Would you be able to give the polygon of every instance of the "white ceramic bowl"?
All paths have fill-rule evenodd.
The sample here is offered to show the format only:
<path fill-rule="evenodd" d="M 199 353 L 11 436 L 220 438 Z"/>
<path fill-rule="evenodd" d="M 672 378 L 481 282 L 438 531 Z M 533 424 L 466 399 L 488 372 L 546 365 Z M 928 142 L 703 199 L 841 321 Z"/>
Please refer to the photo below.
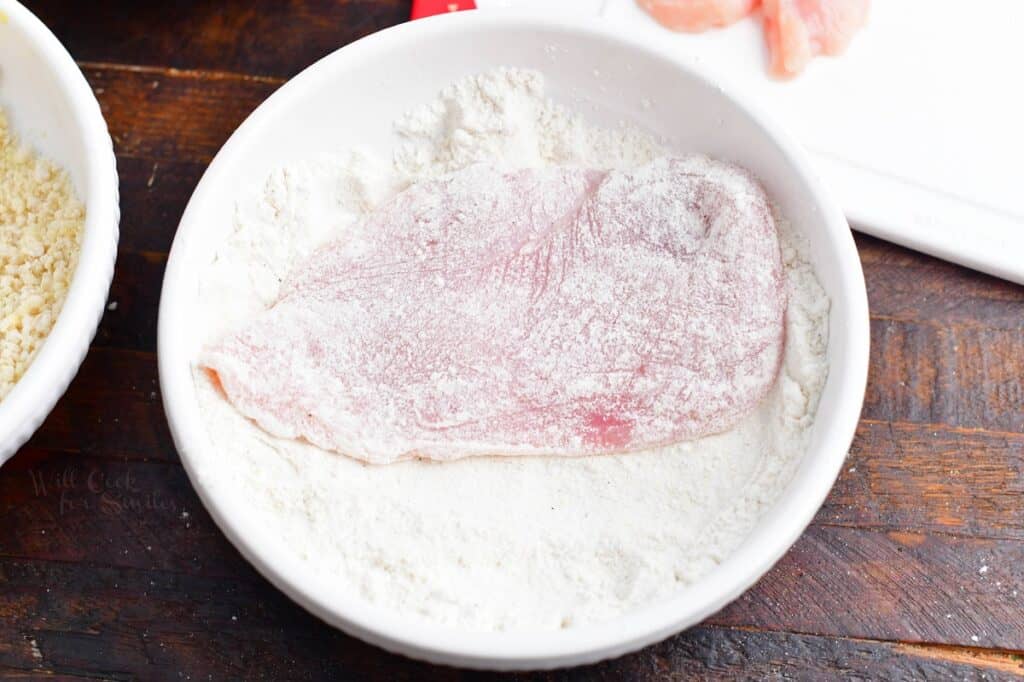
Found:
<path fill-rule="evenodd" d="M 108 294 L 117 250 L 119 214 L 117 173 L 111 139 L 95 96 L 75 62 L 52 33 L 22 5 L 12 0 L 0 0 L 0 101 L 17 136 L 69 172 L 79 198 L 86 205 L 86 221 L 78 264 L 65 303 L 53 328 L 27 371 L 0 405 L 0 464 L 6 461 L 32 435 L 52 409 L 79 368 L 97 328 Z"/>
<path fill-rule="evenodd" d="M 205 173 L 181 221 L 165 274 L 159 322 L 159 368 L 164 401 L 175 442 L 200 497 L 227 536 L 259 571 L 302 606 L 344 631 L 390 650 L 436 662 L 495 669 L 547 668 L 589 662 L 635 650 L 697 623 L 738 596 L 766 572 L 798 538 L 821 505 L 840 470 L 857 424 L 866 382 L 869 338 L 866 293 L 857 253 L 843 214 L 818 182 L 801 149 L 787 135 L 697 73 L 597 22 L 572 21 L 501 12 L 467 12 L 409 23 L 372 35 L 340 50 L 307 69 L 267 100 L 234 134 Z M 820 404 L 811 447 L 790 486 L 739 550 L 708 576 L 671 599 L 628 614 L 612 622 L 543 633 L 474 633 L 410 622 L 351 596 L 328 580 L 314 576 L 260 528 L 243 503 L 206 484 L 196 473 L 202 457 L 213 457 L 199 411 L 190 368 L 201 340 L 189 322 L 202 264 L 230 228 L 234 202 L 242 189 L 260 184 L 270 170 L 287 162 L 354 145 L 386 146 L 392 119 L 458 77 L 504 64 L 541 69 L 554 96 L 608 125 L 627 119 L 669 138 L 676 149 L 702 152 L 741 163 L 755 172 L 792 222 L 806 231 L 816 272 L 832 300 L 829 354 L 831 370 Z"/>

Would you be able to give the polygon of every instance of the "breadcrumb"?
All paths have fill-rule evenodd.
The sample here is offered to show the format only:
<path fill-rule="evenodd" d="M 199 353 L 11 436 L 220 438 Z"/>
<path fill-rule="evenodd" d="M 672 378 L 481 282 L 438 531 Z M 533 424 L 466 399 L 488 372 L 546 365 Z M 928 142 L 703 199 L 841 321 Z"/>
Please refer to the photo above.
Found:
<path fill-rule="evenodd" d="M 19 144 L 10 131 L 6 115 L 0 109 L 0 401 L 8 394 L 27 369 L 55 322 L 65 299 L 76 265 L 84 226 L 85 208 L 76 196 L 68 173 Z"/>

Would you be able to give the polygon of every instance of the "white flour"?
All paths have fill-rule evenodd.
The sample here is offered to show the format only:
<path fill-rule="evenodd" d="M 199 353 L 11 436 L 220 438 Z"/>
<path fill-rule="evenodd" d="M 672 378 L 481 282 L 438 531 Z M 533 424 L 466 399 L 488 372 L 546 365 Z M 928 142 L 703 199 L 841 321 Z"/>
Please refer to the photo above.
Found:
<path fill-rule="evenodd" d="M 813 416 L 826 374 L 828 300 L 801 254 L 801 244 L 785 223 L 780 221 L 789 297 L 784 367 L 768 398 L 737 427 L 726 433 L 645 453 L 583 458 L 475 458 L 445 463 L 414 461 L 374 467 L 297 442 L 274 439 L 237 414 L 198 371 L 195 376 L 212 446 L 199 463 L 199 473 L 211 486 L 234 491 L 267 534 L 290 549 L 309 571 L 384 609 L 469 630 L 555 629 L 608 619 L 663 598 L 709 572 L 744 539 L 765 509 L 778 498 L 807 447 Z M 539 73 L 500 69 L 452 86 L 436 100 L 395 124 L 401 140 L 391 164 L 360 155 L 321 159 L 275 171 L 260 194 L 239 203 L 234 232 L 218 251 L 200 286 L 200 321 L 211 340 L 275 300 L 279 280 L 318 244 L 344 235 L 345 229 L 386 196 L 418 179 L 488 160 L 523 166 L 565 164 L 629 168 L 658 155 L 657 145 L 646 136 L 626 130 L 600 130 L 545 99 Z"/>

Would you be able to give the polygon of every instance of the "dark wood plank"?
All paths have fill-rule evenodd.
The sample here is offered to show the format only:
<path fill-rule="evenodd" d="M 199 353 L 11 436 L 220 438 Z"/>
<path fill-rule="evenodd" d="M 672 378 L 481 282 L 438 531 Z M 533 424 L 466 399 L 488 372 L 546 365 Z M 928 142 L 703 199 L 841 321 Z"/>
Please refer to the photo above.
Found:
<path fill-rule="evenodd" d="M 280 76 L 289 77 L 319 58 L 360 37 L 408 19 L 410 0 L 304 0 L 300 2 L 282 2 L 278 0 L 254 0 L 246 3 L 209 0 L 167 3 L 137 2 L 133 0 L 101 0 L 88 3 L 88 10 L 70 12 L 68 3 L 62 0 L 33 0 L 26 4 L 49 26 L 77 59 Z"/>
<path fill-rule="evenodd" d="M 965 538 L 904 532 L 876 532 L 863 529 L 812 525 L 779 564 L 753 588 L 708 622 L 733 626 L 750 626 L 796 632 L 910 642 L 950 644 L 1024 651 L 1024 544 L 1018 541 Z"/>
<path fill-rule="evenodd" d="M 160 68 L 137 68 L 86 64 L 81 67 L 96 94 L 113 138 L 115 151 L 119 157 L 143 158 L 152 162 L 208 163 L 230 135 L 251 111 L 281 84 L 280 80 L 176 71 Z M 145 172 L 146 183 L 151 172 Z"/>
<path fill-rule="evenodd" d="M 108 297 L 109 302 L 94 339 L 94 346 L 155 352 L 156 348 L 159 304 L 163 275 L 166 264 L 166 254 L 158 252 L 134 251 L 123 248 L 119 251 L 114 277 Z"/>
<path fill-rule="evenodd" d="M 56 452 L 25 448 L 0 471 L 0 522 L 7 531 L 0 535 L 0 556 L 33 558 L 54 561 L 179 573 L 240 578 L 255 582 L 260 579 L 223 537 L 203 508 L 183 470 L 176 462 L 146 462 L 105 457 L 99 458 L 77 452 Z"/>
<path fill-rule="evenodd" d="M 162 161 L 122 156 L 117 159 L 120 183 L 121 201 L 121 236 L 119 244 L 121 248 L 129 251 L 167 254 L 170 248 L 179 222 L 189 199 L 206 167 L 206 162 L 196 162 Z"/>
<path fill-rule="evenodd" d="M 872 319 L 872 348 L 870 377 L 863 416 L 879 420 L 899 420 L 1024 433 L 1024 288 L 858 234 L 857 243 L 865 273 Z"/>
<path fill-rule="evenodd" d="M 118 351 L 93 347 L 87 356 L 76 377 L 42 426 L 25 447 L 53 451 L 75 452 L 111 457 L 178 461 L 160 400 L 155 353 L 150 352 Z"/>
<path fill-rule="evenodd" d="M 901 423 L 865 421 L 860 424 L 845 468 L 817 518 L 819 522 L 888 530 L 905 530 L 1024 540 L 1024 507 L 1020 504 L 1024 491 L 1024 435 Z"/>
<path fill-rule="evenodd" d="M 252 678 L 264 671 L 267 679 L 290 678 L 289 668 L 302 664 L 301 678 L 312 679 L 324 673 L 331 648 L 348 644 L 343 637 L 322 626 L 280 595 L 260 584 L 147 571 L 95 567 L 53 562 L 0 560 L 0 606 L 5 634 L 27 636 L 40 654 L 33 657 L 27 642 L 19 651 L 3 652 L 0 663 L 23 667 L 26 663 L 63 673 L 155 680 L 213 677 Z M 396 660 L 396 672 L 406 662 Z M 308 654 L 294 657 L 292 651 Z"/>
<path fill-rule="evenodd" d="M 989 329 L 1020 329 L 1024 324 L 1024 287 L 976 272 L 886 243 L 866 235 L 854 234 L 864 270 L 871 313 L 880 319 L 887 318 L 906 321 L 928 321 L 948 327 L 958 325 L 984 326 Z"/>
<path fill-rule="evenodd" d="M 490 676 L 429 666 L 379 651 L 325 627 L 278 593 L 250 583 L 122 568 L 85 567 L 73 564 L 0 559 L 0 612 L 4 617 L 0 627 L 6 646 L 0 649 L 0 665 L 16 669 L 40 669 L 62 674 L 151 679 L 218 678 L 417 680 L 422 679 L 479 679 Z M 856 675 L 888 678 L 953 675 L 964 678 L 1008 676 L 1021 671 L 1021 659 L 967 648 L 943 648 L 771 632 L 747 628 L 701 626 L 640 653 L 577 670 L 515 676 L 525 680 L 642 679 L 676 677 L 813 678 Z"/>
<path fill-rule="evenodd" d="M 1024 432 L 1024 375 L 1021 362 L 1024 357 L 1024 327 L 1013 329 L 995 329 L 979 326 L 940 326 L 927 322 L 911 322 L 889 319 L 874 319 L 871 327 L 872 345 L 870 373 L 863 414 L 866 418 L 943 424 L 962 427 L 985 428 L 1003 431 Z"/>
<path fill-rule="evenodd" d="M 1024 663 L 1019 655 L 989 653 L 967 649 L 932 647 L 919 647 L 865 640 L 838 639 L 792 634 L 702 626 L 638 654 L 607 664 L 562 675 L 551 675 L 548 679 L 571 679 L 604 673 L 608 679 L 742 679 L 755 680 L 888 679 L 1010 679 L 1024 673 Z"/>

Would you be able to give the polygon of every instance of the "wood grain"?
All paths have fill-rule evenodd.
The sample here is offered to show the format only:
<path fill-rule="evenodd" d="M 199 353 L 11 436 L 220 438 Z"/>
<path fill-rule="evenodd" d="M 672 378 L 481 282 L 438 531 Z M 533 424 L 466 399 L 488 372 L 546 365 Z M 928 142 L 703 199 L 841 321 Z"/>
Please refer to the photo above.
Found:
<path fill-rule="evenodd" d="M 152 161 L 196 162 L 207 163 L 248 114 L 281 84 L 279 80 L 178 71 L 162 68 L 149 68 L 83 63 L 82 68 L 98 99 L 111 133 L 116 154 L 120 157 L 143 158 Z"/>
<path fill-rule="evenodd" d="M 1019 540 L 1024 539 L 1024 506 L 1020 504 L 1024 490 L 1024 435 L 922 424 L 883 422 L 864 420 L 860 425 L 844 470 L 817 517 L 820 523 L 886 530 L 900 530 Z"/>
<path fill-rule="evenodd" d="M 247 2 L 207 0 L 167 3 L 142 3 L 131 0 L 100 0 L 88 3 L 88 9 L 70 12 L 64 0 L 33 0 L 27 4 L 47 24 L 78 59 L 161 66 L 289 77 L 319 58 L 360 37 L 409 18 L 410 0 L 305 0 L 285 3 L 278 0 L 251 0 Z"/>
<path fill-rule="evenodd" d="M 108 298 L 108 308 L 102 319 L 93 346 L 152 352 L 156 350 L 156 336 L 160 295 L 167 258 L 166 253 L 145 251 L 134 251 L 122 248 L 119 252 L 113 280 Z"/>
<path fill-rule="evenodd" d="M 207 165 L 202 162 L 155 160 L 120 155 L 117 160 L 119 170 L 122 214 L 121 220 L 122 230 L 120 245 L 123 252 L 167 253 L 170 249 L 179 222 L 189 199 Z"/>
<path fill-rule="evenodd" d="M 752 626 L 775 630 L 911 642 L 952 644 L 1024 651 L 1024 569 L 1019 542 L 969 538 L 907 532 L 875 532 L 862 529 L 812 525 L 779 564 L 751 590 L 708 621 L 716 624 Z"/>
<path fill-rule="evenodd" d="M 241 574 L 251 583 L 260 579 L 223 538 L 195 496 L 184 470 L 175 461 L 167 462 L 96 457 L 76 452 L 51 452 L 28 447 L 0 473 L 0 522 L 12 530 L 0 537 L 0 556 L 41 559 L 98 566 L 129 568 L 238 579 Z"/>
<path fill-rule="evenodd" d="M 177 462 L 177 457 L 160 401 L 155 355 L 151 352 L 117 351 L 95 348 L 88 354 L 75 379 L 43 425 L 29 441 L 26 447 L 43 450 L 91 454 L 119 459 L 157 459 Z M 5 466 L 0 472 L 4 476 Z"/>
<path fill-rule="evenodd" d="M 937 326 L 948 327 L 961 325 L 985 327 L 991 329 L 1020 329 L 1024 323 L 1024 287 L 895 246 L 869 236 L 854 233 L 865 274 L 871 312 L 876 318 L 909 321 L 928 321 Z"/>
<path fill-rule="evenodd" d="M 640 656 L 628 657 L 619 662 L 595 667 L 593 673 L 606 672 L 609 679 L 747 679 L 751 680 L 780 679 L 812 680 L 831 679 L 1008 679 L 1024 673 L 1022 658 L 1014 654 L 988 654 L 978 650 L 941 647 L 916 647 L 867 640 L 841 639 L 743 629 L 722 628 L 704 626 L 650 649 L 648 658 L 653 659 L 647 666 L 639 667 Z M 556 679 L 571 679 L 575 675 L 567 675 Z"/>
<path fill-rule="evenodd" d="M 378 680 L 475 679 L 486 675 L 436 668 L 382 652 L 321 625 L 312 617 L 289 604 L 283 596 L 258 584 L 125 568 L 92 567 L 86 571 L 73 564 L 0 558 L 0 610 L 7 628 L 18 634 L 0 649 L 0 666 L 16 670 L 45 670 L 63 674 L 121 679 L 163 680 L 206 677 L 212 671 L 236 679 L 316 679 L 333 678 Z M 521 679 L 556 680 L 688 678 L 692 676 L 726 678 L 800 677 L 804 679 L 852 675 L 890 677 L 952 676 L 958 677 L 1007 676 L 1021 671 L 1021 660 L 1014 654 L 990 655 L 976 647 L 911 646 L 868 640 L 775 632 L 748 627 L 702 626 L 644 651 L 609 662 L 570 671 L 516 676 Z"/>
<path fill-rule="evenodd" d="M 1013 329 L 997 329 L 975 326 L 938 326 L 933 323 L 874 318 L 871 327 L 872 348 L 869 384 L 865 399 L 863 416 L 880 420 L 897 416 L 901 420 L 1018 432 L 1024 431 L 1024 375 L 1020 370 L 1024 340 L 1024 327 Z"/>

